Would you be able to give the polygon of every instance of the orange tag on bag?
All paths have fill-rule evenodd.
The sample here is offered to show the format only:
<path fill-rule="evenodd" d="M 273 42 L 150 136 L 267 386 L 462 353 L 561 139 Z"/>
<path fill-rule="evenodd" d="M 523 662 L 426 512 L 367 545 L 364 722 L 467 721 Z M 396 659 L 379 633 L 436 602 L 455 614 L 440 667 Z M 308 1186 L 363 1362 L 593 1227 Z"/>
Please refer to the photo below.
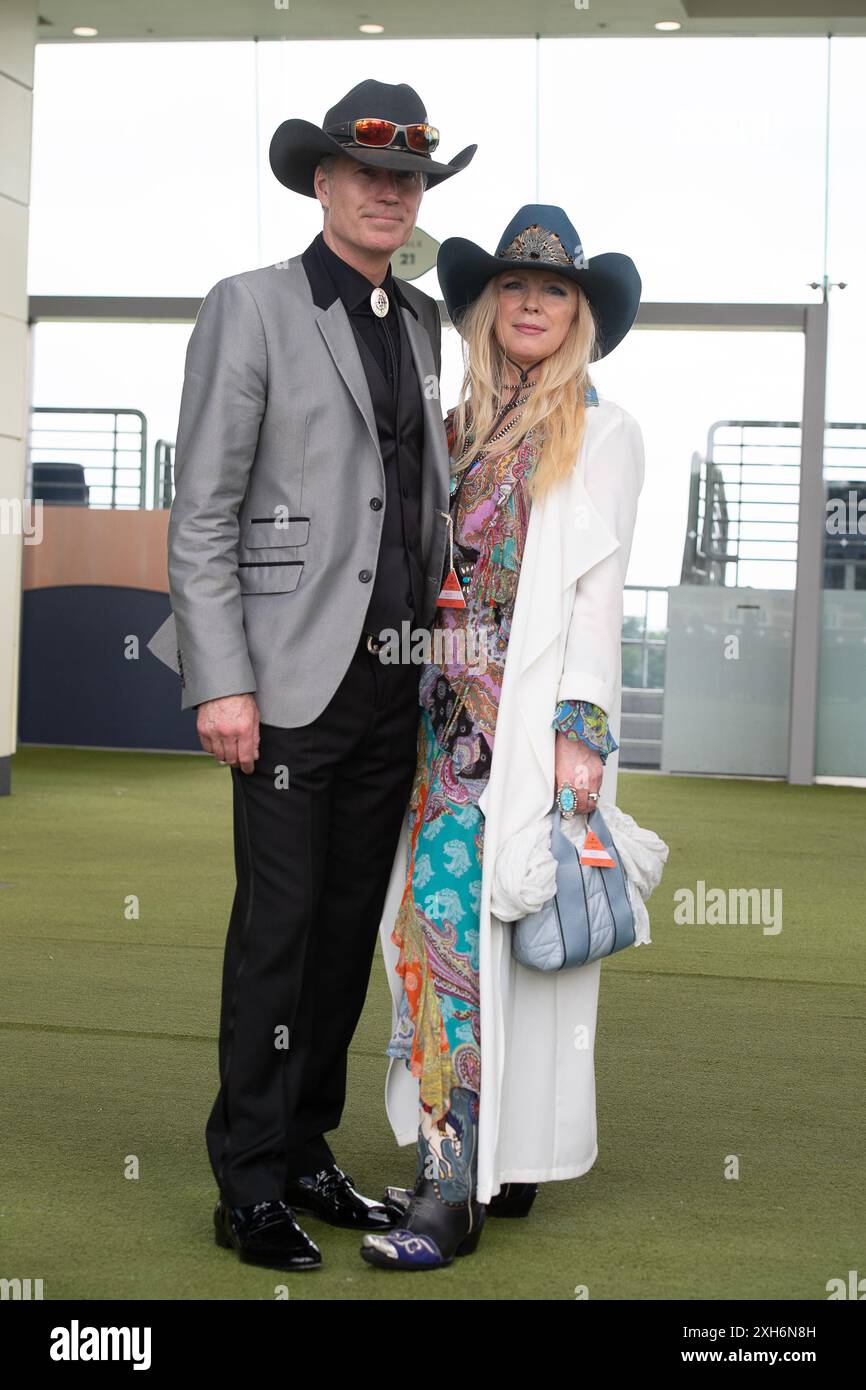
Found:
<path fill-rule="evenodd" d="M 616 868 L 615 862 L 594 831 L 588 827 L 584 844 L 579 857 L 579 863 L 602 868 Z"/>
<path fill-rule="evenodd" d="M 437 607 L 449 607 L 453 608 L 466 607 L 466 603 L 462 591 L 462 587 L 455 570 L 452 566 L 442 586 L 437 602 Z"/>

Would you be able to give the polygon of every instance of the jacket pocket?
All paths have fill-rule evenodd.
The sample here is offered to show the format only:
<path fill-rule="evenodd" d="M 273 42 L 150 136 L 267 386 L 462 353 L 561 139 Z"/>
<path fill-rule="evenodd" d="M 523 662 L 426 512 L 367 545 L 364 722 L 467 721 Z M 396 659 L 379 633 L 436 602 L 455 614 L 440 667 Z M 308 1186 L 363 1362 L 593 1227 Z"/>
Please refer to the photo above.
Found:
<path fill-rule="evenodd" d="M 238 559 L 238 576 L 241 595 L 292 592 L 298 587 L 305 561 L 287 558 L 285 547 L 258 550 L 256 560 Z"/>
<path fill-rule="evenodd" d="M 310 518 L 306 516 L 293 516 L 278 519 L 273 516 L 265 516 L 260 518 L 252 518 L 247 522 L 241 542 L 243 548 L 252 549 L 286 546 L 299 546 L 308 543 Z"/>

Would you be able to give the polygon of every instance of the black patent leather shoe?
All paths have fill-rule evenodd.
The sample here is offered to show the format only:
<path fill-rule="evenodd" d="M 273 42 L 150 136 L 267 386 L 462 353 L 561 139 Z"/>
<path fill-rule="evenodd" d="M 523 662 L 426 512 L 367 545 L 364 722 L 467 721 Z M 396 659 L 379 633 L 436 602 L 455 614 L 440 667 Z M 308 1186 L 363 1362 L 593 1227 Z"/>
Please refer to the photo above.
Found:
<path fill-rule="evenodd" d="M 294 1209 L 310 1213 L 335 1226 L 358 1230 L 388 1230 L 393 1224 L 397 1214 L 384 1204 L 362 1195 L 353 1187 L 353 1179 L 333 1164 L 312 1175 L 287 1180 L 284 1198 Z"/>
<path fill-rule="evenodd" d="M 322 1262 L 320 1250 L 296 1222 L 291 1209 L 285 1202 L 277 1200 L 264 1201 L 250 1206 L 231 1207 L 221 1199 L 214 1210 L 215 1241 L 220 1247 L 235 1249 L 243 1262 L 288 1271 L 317 1268 Z"/>
<path fill-rule="evenodd" d="M 360 1252 L 365 1261 L 379 1268 L 411 1271 L 435 1269 L 449 1266 L 458 1257 L 473 1254 L 478 1245 L 485 1220 L 486 1208 L 473 1199 L 461 1202 L 446 1202 L 437 1195 L 437 1185 L 433 1180 L 419 1179 L 406 1212 L 396 1228 L 388 1233 L 365 1235 Z"/>
<path fill-rule="evenodd" d="M 402 1218 L 407 1211 L 413 1195 L 413 1189 L 389 1186 L 385 1190 L 383 1201 L 387 1208 Z"/>
<path fill-rule="evenodd" d="M 499 1217 L 524 1217 L 528 1215 L 538 1192 L 538 1183 L 506 1183 L 501 1185 L 500 1190 L 492 1199 L 487 1209 L 491 1215 Z"/>

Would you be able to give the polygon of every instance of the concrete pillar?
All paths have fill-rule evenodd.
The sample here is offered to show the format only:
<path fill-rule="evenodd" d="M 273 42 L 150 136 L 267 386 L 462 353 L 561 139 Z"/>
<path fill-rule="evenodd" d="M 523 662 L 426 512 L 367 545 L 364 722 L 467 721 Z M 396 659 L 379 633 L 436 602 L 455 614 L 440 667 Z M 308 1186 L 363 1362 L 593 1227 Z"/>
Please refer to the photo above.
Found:
<path fill-rule="evenodd" d="M 27 264 L 34 55 L 37 25 L 37 0 L 4 0 L 0 8 L 0 795 L 9 794 L 11 783 L 11 757 L 16 747 L 21 591 L 23 501 L 28 420 L 29 333 L 27 319 Z"/>

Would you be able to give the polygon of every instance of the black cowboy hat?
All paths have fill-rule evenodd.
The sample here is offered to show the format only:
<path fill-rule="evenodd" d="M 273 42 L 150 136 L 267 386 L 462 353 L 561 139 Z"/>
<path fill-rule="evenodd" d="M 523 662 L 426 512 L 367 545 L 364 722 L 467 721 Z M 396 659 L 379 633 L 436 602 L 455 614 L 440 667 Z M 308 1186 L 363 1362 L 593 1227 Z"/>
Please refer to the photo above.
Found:
<path fill-rule="evenodd" d="M 427 122 L 427 114 L 420 96 L 407 84 L 393 85 L 366 78 L 339 100 L 326 114 L 321 128 L 304 119 L 288 119 L 279 126 L 272 137 L 269 150 L 270 165 L 278 180 L 293 191 L 315 198 L 313 177 L 316 166 L 326 154 L 344 154 L 366 165 L 400 171 L 421 171 L 427 175 L 427 187 L 434 186 L 467 166 L 477 150 L 477 145 L 468 146 L 446 164 L 434 161 L 429 153 L 419 153 L 402 146 L 375 148 L 354 143 L 347 133 L 328 134 L 328 130 L 351 121 L 371 117 L 390 120 L 401 125 Z"/>
<path fill-rule="evenodd" d="M 623 253 L 606 252 L 587 260 L 578 233 L 562 208 L 554 205 L 531 204 L 523 206 L 508 223 L 493 256 L 467 239 L 456 237 L 444 240 L 437 256 L 437 272 L 444 300 L 453 324 L 459 329 L 462 312 L 477 298 L 491 277 L 514 268 L 547 268 L 579 284 L 590 302 L 598 329 L 596 361 L 610 353 L 628 333 L 637 315 L 643 283 L 632 259 Z"/>

